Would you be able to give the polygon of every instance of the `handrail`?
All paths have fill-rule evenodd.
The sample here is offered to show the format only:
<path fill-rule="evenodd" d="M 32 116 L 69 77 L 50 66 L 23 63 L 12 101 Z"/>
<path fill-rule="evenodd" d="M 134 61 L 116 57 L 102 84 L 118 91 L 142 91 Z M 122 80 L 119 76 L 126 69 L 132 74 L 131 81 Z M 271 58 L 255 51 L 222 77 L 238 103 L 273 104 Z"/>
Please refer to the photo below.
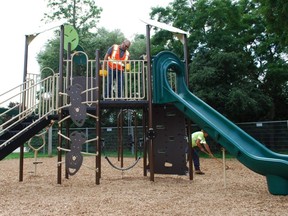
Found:
<path fill-rule="evenodd" d="M 147 97 L 147 68 L 146 61 L 142 60 L 138 60 L 118 61 L 116 62 L 120 62 L 123 64 L 129 65 L 129 67 L 125 66 L 123 71 L 119 71 L 116 68 L 114 71 L 113 78 L 109 73 L 109 67 L 108 63 L 112 61 L 108 60 L 101 60 L 100 62 L 102 66 L 102 70 L 107 71 L 108 75 L 101 77 L 102 87 L 102 95 L 104 100 L 118 100 L 116 99 L 125 100 L 145 100 Z M 121 72 L 124 77 L 123 83 L 120 76 Z M 117 83 L 120 82 L 120 89 L 118 88 Z"/>
<path fill-rule="evenodd" d="M 103 74 L 99 71 L 95 75 L 96 59 L 90 60 L 84 51 L 76 51 L 71 55 L 71 59 L 64 60 L 65 64 L 67 65 L 66 70 L 66 76 L 63 81 L 64 81 L 64 90 L 67 89 L 68 85 L 72 85 L 76 76 L 75 71 L 77 71 L 79 64 L 86 65 L 81 73 L 86 75 L 84 78 L 86 87 L 85 96 L 87 105 L 90 106 L 92 102 L 97 102 L 93 91 L 89 91 L 88 89 L 94 89 L 96 86 L 96 77 L 99 76 L 101 77 L 101 92 L 103 100 L 146 100 L 147 98 L 147 62 L 144 60 L 138 60 L 116 61 L 123 64 L 123 71 L 121 72 L 124 77 L 124 83 L 121 82 L 121 89 L 118 89 L 117 82 L 120 82 L 120 78 L 117 73 L 109 78 L 109 62 L 116 62 L 109 60 L 100 60 L 100 67 L 102 71 L 105 70 L 108 74 Z M 121 95 L 117 94 L 120 91 L 124 92 Z M 79 63 L 79 59 L 82 55 L 81 63 Z"/>
<path fill-rule="evenodd" d="M 27 130 L 33 127 L 33 126 L 39 122 L 44 118 L 50 115 L 49 114 L 48 112 L 45 116 L 41 116 L 43 117 L 37 119 L 24 129 L 18 132 L 18 133 L 11 137 L 7 140 L 1 144 L 0 143 L 0 148 L 2 148 L 2 147 L 7 145 L 8 144 L 13 140 L 19 136 L 20 135 L 24 134 L 24 132 L 29 131 Z"/>
<path fill-rule="evenodd" d="M 34 113 L 39 118 L 27 127 L 24 129 L 26 130 L 31 127 L 43 118 L 53 113 L 57 109 L 58 99 L 55 95 L 58 95 L 57 90 L 58 74 L 55 74 L 44 79 L 39 81 L 39 75 L 31 74 L 27 74 L 27 81 L 22 84 L 15 87 L 10 90 L 5 92 L 0 95 L 0 108 L 8 109 L 1 113 L 0 114 L 0 118 L 5 118 L 9 112 L 11 113 L 15 113 L 11 118 L 3 122 L 0 126 L 0 135 L 6 132 L 14 126 L 18 124 L 22 121 L 30 116 Z M 0 146 L 1 147 L 6 145 L 18 136 L 25 132 L 24 131 L 20 131 L 9 139 L 4 142 Z M 16 101 L 14 106 L 8 107 L 7 103 L 9 100 L 11 101 L 15 100 Z M 7 106 L 7 108 L 3 107 Z"/>

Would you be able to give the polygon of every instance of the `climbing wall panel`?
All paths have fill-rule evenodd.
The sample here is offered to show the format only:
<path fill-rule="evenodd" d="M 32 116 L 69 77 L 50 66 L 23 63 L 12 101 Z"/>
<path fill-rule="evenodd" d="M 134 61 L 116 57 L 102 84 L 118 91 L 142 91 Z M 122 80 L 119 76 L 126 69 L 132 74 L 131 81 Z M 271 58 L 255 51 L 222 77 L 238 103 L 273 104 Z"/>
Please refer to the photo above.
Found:
<path fill-rule="evenodd" d="M 153 126 L 156 132 L 156 136 L 153 142 L 154 144 L 154 172 L 160 174 L 177 174 L 181 175 L 185 174 L 186 166 L 186 162 L 185 149 L 187 145 L 185 125 L 185 117 L 179 110 L 172 106 L 154 106 L 153 109 L 153 118 L 154 124 Z"/>

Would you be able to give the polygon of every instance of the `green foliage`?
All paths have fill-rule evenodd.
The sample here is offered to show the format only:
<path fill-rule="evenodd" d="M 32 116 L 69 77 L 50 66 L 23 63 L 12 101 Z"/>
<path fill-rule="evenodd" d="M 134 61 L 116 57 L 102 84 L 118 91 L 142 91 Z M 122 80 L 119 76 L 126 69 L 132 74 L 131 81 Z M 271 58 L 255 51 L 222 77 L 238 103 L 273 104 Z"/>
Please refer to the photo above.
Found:
<path fill-rule="evenodd" d="M 278 37 L 279 41 L 283 46 L 287 46 L 288 44 L 288 2 L 285 0 L 254 0 L 255 2 L 260 3 L 260 12 L 265 18 L 267 29 L 269 33 L 275 33 Z"/>
<path fill-rule="evenodd" d="M 215 51 L 205 50 L 201 49 L 193 61 L 191 65 L 190 81 L 191 91 L 210 105 L 231 119 L 238 122 L 256 120 L 266 114 L 272 106 L 271 99 L 264 94 L 256 87 L 261 84 L 257 78 L 252 74 L 248 73 L 249 71 L 244 70 L 250 66 L 242 63 L 245 62 L 245 56 L 242 56 L 238 53 L 233 52 L 229 53 L 222 52 L 219 50 Z"/>
<path fill-rule="evenodd" d="M 9 154 L 6 158 L 5 156 L 5 160 L 14 159 L 18 159 L 20 158 L 20 154 L 18 153 L 13 153 Z M 25 152 L 24 154 L 24 158 L 34 158 L 34 152 L 32 151 L 28 151 L 30 152 Z M 39 158 L 51 157 L 48 154 L 44 154 L 40 151 L 37 156 Z M 56 156 L 57 154 L 57 152 L 53 152 L 53 156 Z"/>
<path fill-rule="evenodd" d="M 47 7 L 49 12 L 44 14 L 44 20 L 47 22 L 64 19 L 70 24 L 74 26 L 80 36 L 83 37 L 92 30 L 95 30 L 97 22 L 100 18 L 100 15 L 103 9 L 98 7 L 93 0 L 48 0 Z"/>
<path fill-rule="evenodd" d="M 141 55 L 146 54 L 146 39 L 145 35 L 139 34 L 141 35 L 136 34 L 132 42 L 129 50 L 130 54 L 131 54 L 130 59 L 135 60 L 139 60 Z"/>
<path fill-rule="evenodd" d="M 168 5 L 166 8 L 158 7 L 152 8 L 152 11 L 150 13 L 151 18 L 159 21 L 165 23 L 169 24 L 189 32 L 191 28 L 191 24 L 192 18 L 191 13 L 192 11 L 189 5 L 187 0 L 176 0 Z M 152 37 L 151 44 L 151 55 L 155 55 L 161 51 L 166 50 L 171 51 L 175 53 L 181 58 L 184 56 L 183 49 L 181 42 L 170 32 L 156 28 L 152 29 L 157 33 Z"/>
<path fill-rule="evenodd" d="M 41 69 L 48 67 L 52 69 L 55 73 L 58 73 L 59 69 L 59 54 L 60 42 L 59 38 L 54 39 L 48 40 L 46 44 L 45 45 L 45 49 L 44 49 L 37 54 L 37 60 L 39 64 Z M 49 70 L 43 70 L 41 74 L 41 78 L 43 78 L 47 77 L 51 75 L 51 71 Z"/>
<path fill-rule="evenodd" d="M 189 32 L 188 42 L 188 46 L 191 56 L 189 60 L 190 69 L 189 84 L 191 91 L 221 113 L 234 121 L 249 121 L 283 119 L 288 119 L 288 114 L 284 106 L 288 106 L 287 99 L 287 63 L 283 60 L 285 56 L 285 48 L 279 44 L 279 35 L 274 31 L 267 31 L 266 22 L 263 18 L 261 5 L 252 0 L 241 0 L 237 1 L 227 0 L 200 0 L 194 1 L 176 0 L 165 8 L 152 8 L 151 17 Z M 154 51 L 158 52 L 167 49 L 171 50 L 181 57 L 183 56 L 183 51 L 178 46 L 172 35 L 158 30 L 153 38 L 153 42 L 157 45 Z"/>
<path fill-rule="evenodd" d="M 193 1 L 181 0 L 175 0 L 165 8 L 159 7 L 153 8 L 150 14 L 151 18 L 174 26 L 189 32 L 188 47 L 191 57 L 188 61 L 190 70 L 189 83 L 191 91 L 233 121 L 248 121 L 288 119 L 287 106 L 288 83 L 286 55 L 287 47 L 286 17 L 287 3 L 282 0 L 241 0 L 237 1 L 227 0 L 197 0 Z M 103 28 L 91 31 L 96 28 L 97 20 L 100 16 L 101 9 L 91 6 L 91 1 L 75 0 L 71 3 L 63 0 L 49 1 L 48 7 L 54 8 L 48 17 L 46 13 L 46 18 L 52 20 L 66 17 L 72 25 L 76 26 L 80 37 L 80 44 L 90 58 L 94 58 L 95 50 L 99 48 L 101 58 L 103 58 L 108 48 L 113 44 L 120 44 L 125 37 L 119 29 L 110 32 Z M 152 56 L 163 50 L 170 50 L 181 58 L 184 56 L 182 43 L 171 33 L 157 28 L 152 28 L 155 33 L 151 40 L 151 46 Z M 47 42 L 45 49 L 38 56 L 38 60 L 42 68 L 48 66 L 58 72 L 59 39 L 58 37 Z M 146 52 L 146 39 L 144 35 L 136 35 L 130 47 L 131 59 L 137 59 Z M 91 13 L 86 12 L 80 16 L 82 11 L 90 7 Z M 95 22 L 87 22 L 93 13 Z M 43 72 L 44 76 L 48 76 L 48 72 Z"/>
<path fill-rule="evenodd" d="M 49 13 L 46 13 L 44 18 L 47 22 L 59 19 L 65 18 L 69 24 L 73 25 L 79 34 L 79 44 L 83 50 L 88 56 L 89 60 L 95 58 L 95 52 L 98 48 L 100 52 L 100 58 L 103 59 L 108 48 L 114 44 L 121 44 L 125 37 L 123 33 L 118 29 L 114 30 L 110 32 L 104 28 L 100 28 L 96 31 L 96 24 L 102 10 L 103 9 L 96 7 L 94 1 L 86 0 L 73 0 L 75 1 L 59 0 L 55 1 L 49 0 L 48 3 Z M 41 69 L 48 67 L 57 73 L 59 70 L 59 46 L 60 48 L 59 32 L 55 31 L 55 38 L 49 40 L 46 44 L 44 49 L 36 56 Z M 136 58 L 139 53 L 143 54 L 145 49 L 144 39 L 139 36 L 138 35 L 130 47 L 133 52 L 135 51 L 134 55 L 130 56 Z M 75 65 L 76 71 L 74 75 L 84 75 L 85 67 L 79 65 Z M 52 75 L 50 70 L 46 70 L 41 73 L 42 78 Z"/>
<path fill-rule="evenodd" d="M 287 119 L 288 113 L 287 105 L 288 103 L 288 66 L 282 59 L 278 59 L 278 60 L 274 58 L 274 61 L 266 65 L 265 66 L 266 75 L 263 81 L 263 85 L 262 87 L 265 92 L 270 95 L 273 96 L 272 98 L 274 106 L 270 113 L 269 112 L 270 118 L 277 120 L 282 120 L 284 115 Z"/>
<path fill-rule="evenodd" d="M 87 55 L 91 58 L 95 58 L 95 52 L 97 48 L 100 52 L 100 57 L 103 59 L 109 47 L 114 44 L 121 44 L 122 42 L 125 38 L 124 34 L 118 29 L 114 30 L 110 32 L 107 29 L 103 28 L 99 28 L 97 32 L 98 33 L 91 33 L 86 36 L 87 37 L 81 38 L 80 37 L 80 42 L 84 49 Z"/>

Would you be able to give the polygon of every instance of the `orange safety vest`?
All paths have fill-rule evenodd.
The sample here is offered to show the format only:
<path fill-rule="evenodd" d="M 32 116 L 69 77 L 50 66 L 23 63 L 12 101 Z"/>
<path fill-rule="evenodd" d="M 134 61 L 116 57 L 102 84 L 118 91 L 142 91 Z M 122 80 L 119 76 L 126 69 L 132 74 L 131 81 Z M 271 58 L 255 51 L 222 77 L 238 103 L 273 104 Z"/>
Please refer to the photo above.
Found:
<path fill-rule="evenodd" d="M 113 45 L 113 49 L 111 54 L 108 58 L 109 61 L 108 62 L 109 67 L 113 69 L 117 69 L 122 71 L 125 66 L 124 62 L 118 60 L 128 60 L 129 58 L 129 51 L 128 53 L 127 49 L 121 59 L 120 56 L 120 50 L 119 45 Z"/>

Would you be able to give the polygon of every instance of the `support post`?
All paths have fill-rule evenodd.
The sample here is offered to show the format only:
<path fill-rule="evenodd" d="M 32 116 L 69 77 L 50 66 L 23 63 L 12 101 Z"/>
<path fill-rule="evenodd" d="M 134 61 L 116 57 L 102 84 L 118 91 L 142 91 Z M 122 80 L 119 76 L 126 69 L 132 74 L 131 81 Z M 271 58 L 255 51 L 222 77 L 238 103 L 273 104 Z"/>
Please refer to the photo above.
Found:
<path fill-rule="evenodd" d="M 97 136 L 96 145 L 96 155 L 95 162 L 96 172 L 95 181 L 96 185 L 100 185 L 101 171 L 101 130 L 100 111 L 100 78 L 99 74 L 100 68 L 100 51 L 98 50 L 96 50 L 96 64 L 95 68 L 96 86 L 96 138 Z"/>
<path fill-rule="evenodd" d="M 150 25 L 146 25 L 146 38 L 147 42 L 146 42 L 147 62 L 147 68 L 148 92 L 148 98 L 149 106 L 148 110 L 149 112 L 148 117 L 149 115 L 148 126 L 148 130 L 149 146 L 149 150 L 150 154 L 147 156 L 149 156 L 150 176 L 150 180 L 153 181 L 154 181 L 154 152 L 153 139 L 154 135 L 153 122 L 153 117 L 152 112 L 153 114 L 152 95 L 152 82 L 151 63 L 151 56 L 150 37 Z"/>
<path fill-rule="evenodd" d="M 60 30 L 60 43 L 59 62 L 59 92 L 63 92 L 63 65 L 64 47 L 64 25 L 61 25 Z M 58 159 L 57 174 L 57 183 L 60 184 L 61 184 L 61 180 L 62 160 L 62 149 L 61 151 L 62 145 L 62 138 L 59 134 L 58 136 L 58 148 L 59 146 L 58 152 L 58 156 L 57 161 Z M 61 95 L 61 94 L 58 95 L 59 107 L 62 107 L 63 103 L 63 99 Z M 61 121 L 62 119 L 62 111 L 60 108 L 58 111 L 58 120 Z M 60 123 L 60 126 L 58 123 L 58 131 L 62 131 L 62 123 Z"/>

